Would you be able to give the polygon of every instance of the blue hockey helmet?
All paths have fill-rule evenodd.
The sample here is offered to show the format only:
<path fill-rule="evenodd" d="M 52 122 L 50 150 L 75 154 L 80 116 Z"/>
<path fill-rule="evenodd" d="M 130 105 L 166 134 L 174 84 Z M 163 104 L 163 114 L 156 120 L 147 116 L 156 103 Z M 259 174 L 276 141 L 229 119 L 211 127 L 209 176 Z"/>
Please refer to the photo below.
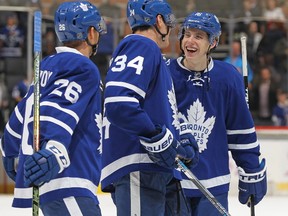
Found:
<path fill-rule="evenodd" d="M 60 5 L 56 11 L 54 20 L 55 24 L 55 31 L 60 42 L 72 41 L 77 40 L 86 40 L 88 32 L 89 27 L 94 27 L 99 34 L 103 34 L 107 33 L 106 25 L 97 8 L 89 2 L 85 1 L 76 1 L 74 2 L 65 2 Z"/>
<path fill-rule="evenodd" d="M 176 19 L 169 4 L 164 0 L 129 0 L 127 6 L 127 18 L 131 29 L 132 29 L 139 26 L 151 26 L 155 25 L 157 15 L 162 15 L 163 18 L 166 25 L 170 27 L 174 27 L 176 23 Z"/>
<path fill-rule="evenodd" d="M 194 12 L 187 16 L 182 25 L 181 29 L 179 33 L 179 39 L 181 40 L 183 39 L 183 35 L 186 29 L 193 28 L 201 30 L 207 33 L 209 37 L 209 41 L 211 45 L 213 44 L 214 40 L 216 40 L 216 44 L 215 48 L 218 44 L 220 35 L 221 35 L 221 25 L 218 19 L 215 14 L 204 12 Z"/>

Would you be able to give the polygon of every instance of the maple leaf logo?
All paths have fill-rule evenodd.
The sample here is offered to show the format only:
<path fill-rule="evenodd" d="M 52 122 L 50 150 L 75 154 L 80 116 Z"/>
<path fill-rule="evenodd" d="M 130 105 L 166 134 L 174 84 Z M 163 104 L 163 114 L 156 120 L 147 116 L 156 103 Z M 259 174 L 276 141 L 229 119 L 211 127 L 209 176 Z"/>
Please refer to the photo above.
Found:
<path fill-rule="evenodd" d="M 214 126 L 216 117 L 214 116 L 205 119 L 206 115 L 206 112 L 198 98 L 197 100 L 193 102 L 193 103 L 187 111 L 187 119 L 180 111 L 179 114 L 179 119 L 189 124 L 189 128 L 191 128 L 194 136 L 197 141 L 199 148 L 199 152 L 201 152 L 207 149 L 207 144 L 209 136 Z"/>
<path fill-rule="evenodd" d="M 100 138 L 100 144 L 98 149 L 97 149 L 101 155 L 102 153 L 102 115 L 100 112 L 99 114 L 95 114 L 95 119 L 94 119 L 99 130 Z"/>
<path fill-rule="evenodd" d="M 180 129 L 180 123 L 178 117 L 178 111 L 176 99 L 175 95 L 174 86 L 172 86 L 172 90 L 168 90 L 168 98 L 171 106 L 172 112 L 173 110 L 173 114 L 172 116 L 173 120 L 172 124 L 177 130 Z"/>
<path fill-rule="evenodd" d="M 86 4 L 80 3 L 80 8 L 84 11 L 88 11 L 88 5 Z"/>

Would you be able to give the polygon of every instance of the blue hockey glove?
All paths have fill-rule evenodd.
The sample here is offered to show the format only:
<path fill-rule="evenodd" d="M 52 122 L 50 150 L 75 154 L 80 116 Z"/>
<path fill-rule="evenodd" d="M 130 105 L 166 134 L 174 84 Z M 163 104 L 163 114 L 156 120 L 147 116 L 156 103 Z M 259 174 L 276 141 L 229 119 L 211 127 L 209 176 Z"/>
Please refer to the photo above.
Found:
<path fill-rule="evenodd" d="M 16 157 L 11 156 L 7 156 L 5 155 L 4 146 L 4 134 L 3 134 L 0 140 L 0 152 L 2 152 L 2 159 L 4 168 L 8 176 L 15 182 L 16 176 L 17 175 L 16 168 L 18 164 L 18 158 Z"/>
<path fill-rule="evenodd" d="M 187 127 L 187 124 L 183 123 L 181 123 L 180 126 L 180 142 L 183 148 L 185 149 L 186 153 L 186 158 L 182 160 L 185 165 L 189 168 L 191 169 L 197 166 L 197 165 L 199 161 L 199 148 L 197 142 L 192 134 L 193 134 L 193 131 Z"/>
<path fill-rule="evenodd" d="M 32 155 L 27 157 L 24 164 L 24 185 L 27 187 L 34 185 L 40 186 L 45 183 L 56 177 L 60 173 L 67 167 L 71 164 L 66 149 L 62 144 L 55 141 L 49 141 L 44 149 L 42 149 Z"/>
<path fill-rule="evenodd" d="M 4 157 L 3 155 L 2 160 L 3 158 L 3 164 L 6 172 L 9 177 L 15 182 L 16 176 L 17 173 L 15 169 L 16 169 L 16 158 L 14 157 Z"/>
<path fill-rule="evenodd" d="M 257 169 L 245 169 L 238 167 L 239 179 L 239 196 L 238 196 L 240 203 L 244 204 L 248 204 L 250 207 L 249 198 L 252 194 L 254 197 L 254 205 L 258 204 L 262 199 L 265 195 L 267 191 L 267 187 L 266 168 L 266 163 L 264 158 Z"/>
<path fill-rule="evenodd" d="M 186 154 L 185 149 L 181 146 L 180 142 L 174 139 L 173 135 L 169 129 L 167 129 L 165 125 L 161 128 L 160 126 L 156 126 L 157 130 L 159 130 L 159 134 L 156 135 L 151 138 L 144 137 L 140 136 L 140 142 L 147 151 L 150 158 L 153 162 L 161 166 L 166 168 L 170 168 L 170 169 L 175 167 L 175 159 L 177 155 L 181 158 L 186 158 Z"/>

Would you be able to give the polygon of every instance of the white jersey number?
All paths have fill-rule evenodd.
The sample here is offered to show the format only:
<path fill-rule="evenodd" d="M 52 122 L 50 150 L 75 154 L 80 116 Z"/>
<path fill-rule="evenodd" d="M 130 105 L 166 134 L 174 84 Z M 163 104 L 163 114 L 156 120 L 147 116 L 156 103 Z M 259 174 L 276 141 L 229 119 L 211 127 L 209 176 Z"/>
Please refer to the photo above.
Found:
<path fill-rule="evenodd" d="M 142 56 L 138 56 L 134 58 L 127 63 L 127 56 L 125 55 L 120 55 L 122 56 L 117 56 L 114 61 L 115 62 L 115 66 L 114 66 L 110 69 L 114 72 L 121 72 L 127 67 L 135 68 L 136 70 L 136 72 L 135 73 L 140 76 L 143 69 L 144 58 Z"/>
<path fill-rule="evenodd" d="M 55 82 L 54 84 L 58 86 L 55 90 L 54 90 L 49 94 L 54 94 L 60 96 L 62 96 L 63 92 L 64 92 L 64 97 L 69 101 L 72 103 L 76 103 L 78 101 L 79 97 L 79 93 L 83 92 L 82 91 L 82 87 L 77 83 L 73 81 L 72 82 L 68 82 L 70 81 L 66 79 L 60 79 L 56 81 Z M 66 89 L 64 90 L 63 89 L 66 87 Z"/>

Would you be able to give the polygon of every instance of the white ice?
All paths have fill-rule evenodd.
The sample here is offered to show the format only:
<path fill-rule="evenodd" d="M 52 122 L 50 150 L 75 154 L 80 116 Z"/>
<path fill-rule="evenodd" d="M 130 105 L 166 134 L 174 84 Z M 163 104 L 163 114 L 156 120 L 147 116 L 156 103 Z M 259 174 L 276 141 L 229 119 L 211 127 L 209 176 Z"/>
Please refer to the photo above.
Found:
<path fill-rule="evenodd" d="M 266 196 L 259 204 L 255 206 L 255 215 L 260 216 L 270 216 L 274 215 L 281 216 L 288 216 L 288 196 Z M 11 203 L 13 198 L 12 195 L 5 195 L 1 194 L 0 197 L 0 211 L 1 211 L 0 215 L 7 216 L 31 216 L 32 214 L 31 209 L 27 209 L 13 208 L 11 207 Z M 238 200 L 237 196 L 230 196 L 229 199 L 229 211 L 232 216 L 247 216 L 251 215 L 250 213 L 250 209 L 244 205 L 240 204 Z M 116 210 L 114 205 L 109 195 L 107 193 L 98 195 L 103 216 L 116 216 Z M 40 212 L 40 216 L 44 216 L 41 214 Z"/>

